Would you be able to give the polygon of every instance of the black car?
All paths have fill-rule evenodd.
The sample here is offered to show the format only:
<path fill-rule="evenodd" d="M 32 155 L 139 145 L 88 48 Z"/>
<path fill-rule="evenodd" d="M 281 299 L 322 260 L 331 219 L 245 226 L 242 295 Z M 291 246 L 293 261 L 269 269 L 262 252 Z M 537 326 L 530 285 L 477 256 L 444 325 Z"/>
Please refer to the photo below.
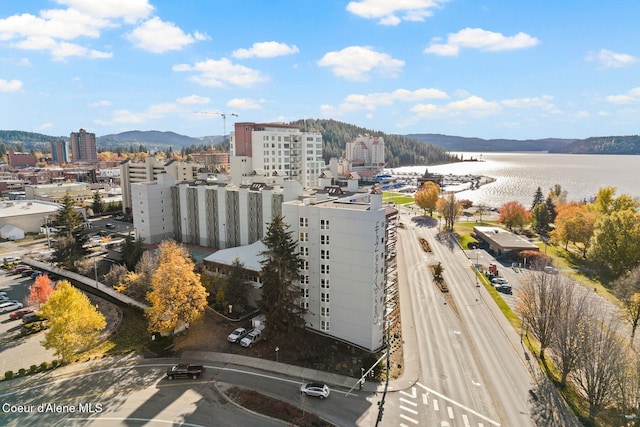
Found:
<path fill-rule="evenodd" d="M 116 227 L 116 225 L 112 223 L 107 223 L 105 226 L 105 228 L 110 229 L 115 229 Z"/>
<path fill-rule="evenodd" d="M 203 374 L 204 374 L 205 370 L 204 366 L 198 365 L 178 364 L 168 369 L 166 373 L 167 380 L 172 380 L 175 378 L 189 378 L 196 379 Z"/>

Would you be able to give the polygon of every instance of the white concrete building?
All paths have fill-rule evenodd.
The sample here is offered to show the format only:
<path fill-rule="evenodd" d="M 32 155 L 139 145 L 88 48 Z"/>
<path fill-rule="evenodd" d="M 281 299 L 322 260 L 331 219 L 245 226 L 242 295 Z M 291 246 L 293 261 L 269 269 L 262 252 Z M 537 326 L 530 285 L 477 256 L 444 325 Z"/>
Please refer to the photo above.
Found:
<path fill-rule="evenodd" d="M 132 202 L 131 185 L 137 183 L 142 183 L 156 181 L 158 176 L 162 174 L 168 174 L 177 182 L 193 180 L 197 178 L 202 165 L 194 163 L 188 163 L 174 160 L 164 161 L 159 160 L 149 155 L 143 162 L 133 162 L 126 160 L 120 164 L 120 177 L 122 192 L 122 198 L 123 212 L 128 212 L 132 210 Z"/>
<path fill-rule="evenodd" d="M 39 233 L 42 226 L 54 220 L 61 206 L 59 204 L 45 201 L 25 200 L 15 200 L 13 201 L 0 202 L 0 227 L 9 224 L 20 229 L 26 233 Z"/>
<path fill-rule="evenodd" d="M 141 238 L 145 244 L 153 244 L 158 243 L 165 239 L 174 238 L 174 214 L 171 196 L 172 190 L 172 186 L 176 184 L 175 178 L 167 174 L 158 174 L 156 181 L 151 181 L 132 184 L 130 187 L 130 193 L 132 200 L 131 212 L 133 216 L 136 238 Z"/>
<path fill-rule="evenodd" d="M 323 138 L 319 132 L 302 132 L 298 126 L 273 123 L 258 123 L 243 122 L 235 124 L 235 131 L 230 134 L 231 159 L 231 181 L 235 184 L 250 184 L 257 175 L 259 182 L 265 182 L 265 179 L 281 177 L 285 179 L 293 179 L 299 182 L 304 189 L 318 187 L 318 177 L 325 165 L 322 155 Z M 269 185 L 274 182 L 266 181 Z"/>
<path fill-rule="evenodd" d="M 368 168 L 381 168 L 385 165 L 384 140 L 382 137 L 373 137 L 367 134 L 365 135 L 359 135 L 354 139 L 347 141 L 345 149 L 345 156 L 352 166 L 358 166 Z"/>
<path fill-rule="evenodd" d="M 385 320 L 397 322 L 397 279 L 395 270 L 397 209 L 382 204 L 382 195 L 377 186 L 371 192 L 359 193 L 343 193 L 337 186 L 317 193 L 315 197 L 283 203 L 282 210 L 285 219 L 298 239 L 299 251 L 304 261 L 301 271 L 301 302 L 308 310 L 306 317 L 307 327 L 370 350 L 375 350 L 384 346 Z"/>

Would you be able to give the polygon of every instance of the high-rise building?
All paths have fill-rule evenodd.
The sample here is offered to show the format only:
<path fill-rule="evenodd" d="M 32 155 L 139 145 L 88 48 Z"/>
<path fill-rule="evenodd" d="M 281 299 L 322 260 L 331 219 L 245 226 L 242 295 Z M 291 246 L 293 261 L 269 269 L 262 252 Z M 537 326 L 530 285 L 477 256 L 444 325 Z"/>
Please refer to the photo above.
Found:
<path fill-rule="evenodd" d="M 96 137 L 95 133 L 89 133 L 84 129 L 80 129 L 79 132 L 72 132 L 70 135 L 71 143 L 70 141 L 71 147 L 72 161 L 75 163 L 82 162 L 86 162 L 90 163 L 97 162 L 97 152 Z"/>
<path fill-rule="evenodd" d="M 59 164 L 64 163 L 68 163 L 70 159 L 69 158 L 69 154 L 67 145 L 66 141 L 58 139 L 54 141 L 50 141 L 53 162 Z"/>
<path fill-rule="evenodd" d="M 299 126 L 274 123 L 261 123 L 241 122 L 235 124 L 235 131 L 230 134 L 231 172 L 231 181 L 238 185 L 251 183 L 254 176 L 279 176 L 298 181 L 305 188 L 315 188 L 318 184 L 318 178 L 325 165 L 322 155 L 323 137 L 318 131 L 302 132 Z"/>

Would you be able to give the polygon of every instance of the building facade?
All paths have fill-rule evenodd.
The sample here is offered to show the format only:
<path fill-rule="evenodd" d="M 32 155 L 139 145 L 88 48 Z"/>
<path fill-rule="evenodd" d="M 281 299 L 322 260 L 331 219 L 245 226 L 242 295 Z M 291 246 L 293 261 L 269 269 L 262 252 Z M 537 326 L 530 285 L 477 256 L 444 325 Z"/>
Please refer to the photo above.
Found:
<path fill-rule="evenodd" d="M 190 155 L 194 162 L 202 165 L 206 168 L 208 172 L 213 173 L 228 172 L 230 168 L 229 161 L 229 153 L 220 151 L 206 151 L 208 152 L 193 153 Z"/>
<path fill-rule="evenodd" d="M 385 322 L 397 323 L 399 315 L 396 264 L 396 235 L 398 212 L 394 207 L 382 205 L 382 192 L 378 188 L 366 193 L 344 193 L 336 186 L 324 193 L 319 191 L 316 197 L 284 203 L 282 209 L 285 220 L 298 240 L 299 252 L 303 260 L 300 273 L 301 303 L 308 311 L 305 318 L 307 327 L 319 332 L 373 351 L 385 345 Z"/>
<path fill-rule="evenodd" d="M 302 132 L 299 126 L 274 123 L 263 123 L 241 122 L 235 124 L 235 131 L 230 133 L 231 169 L 231 181 L 236 184 L 248 184 L 252 182 L 254 176 L 280 176 L 298 181 L 305 188 L 312 188 L 318 186 L 318 178 L 325 165 L 322 156 L 323 139 L 319 132 Z"/>
<path fill-rule="evenodd" d="M 79 132 L 71 132 L 70 136 L 70 140 L 72 160 L 75 163 L 83 162 L 92 163 L 97 162 L 97 152 L 96 137 L 95 133 L 89 133 L 84 129 L 80 129 Z"/>
<path fill-rule="evenodd" d="M 70 158 L 66 141 L 58 139 L 59 140 L 51 141 L 50 142 L 52 157 L 53 162 L 59 164 L 65 163 L 69 163 Z"/>
<path fill-rule="evenodd" d="M 354 166 L 359 166 L 367 168 L 373 168 L 378 169 L 383 167 L 385 163 L 384 140 L 382 137 L 373 137 L 369 135 L 358 135 L 357 137 L 351 140 L 347 141 L 345 148 L 345 158 Z"/>
<path fill-rule="evenodd" d="M 22 152 L 15 152 L 11 151 L 7 153 L 7 159 L 9 166 L 16 169 L 23 168 L 32 167 L 36 166 L 37 158 L 33 154 Z"/>

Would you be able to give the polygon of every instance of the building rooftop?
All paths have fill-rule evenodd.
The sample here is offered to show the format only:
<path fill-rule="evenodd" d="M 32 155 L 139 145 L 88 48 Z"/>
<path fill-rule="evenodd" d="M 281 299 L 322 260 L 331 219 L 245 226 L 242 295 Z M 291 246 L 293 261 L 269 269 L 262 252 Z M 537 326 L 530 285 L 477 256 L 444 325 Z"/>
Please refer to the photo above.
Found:
<path fill-rule="evenodd" d="M 57 213 L 60 208 L 60 204 L 55 203 L 31 200 L 13 200 L 15 201 L 0 202 L 0 217 L 7 217 L 20 216 L 34 214 L 42 214 L 47 215 Z"/>
<path fill-rule="evenodd" d="M 475 226 L 474 231 L 483 239 L 496 244 L 505 249 L 519 249 L 523 250 L 528 249 L 538 250 L 537 246 L 521 236 L 515 234 L 501 228 L 493 227 Z"/>
<path fill-rule="evenodd" d="M 244 264 L 244 268 L 248 270 L 259 272 L 261 268 L 260 260 L 263 258 L 259 254 L 268 248 L 261 241 L 257 241 L 249 245 L 242 246 L 219 250 L 203 259 L 205 262 L 209 262 L 231 266 L 234 260 L 237 258 Z"/>

